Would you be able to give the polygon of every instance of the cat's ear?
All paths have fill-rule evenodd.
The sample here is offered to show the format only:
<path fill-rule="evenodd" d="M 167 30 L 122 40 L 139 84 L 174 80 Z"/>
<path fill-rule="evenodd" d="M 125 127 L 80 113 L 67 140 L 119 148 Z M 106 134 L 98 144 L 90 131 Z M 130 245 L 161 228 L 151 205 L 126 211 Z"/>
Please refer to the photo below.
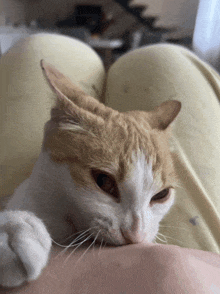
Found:
<path fill-rule="evenodd" d="M 78 87 L 73 84 L 70 80 L 48 63 L 46 63 L 41 59 L 41 67 L 48 82 L 51 88 L 56 95 L 56 105 L 52 108 L 51 112 L 51 116 L 52 120 L 59 122 L 71 124 L 83 125 L 94 122 L 94 120 L 98 120 L 94 114 L 87 110 L 88 106 L 87 100 L 93 99 L 96 100 L 96 99 L 89 96 Z"/>
<path fill-rule="evenodd" d="M 90 96 L 84 92 L 81 88 L 74 84 L 72 82 L 69 78 L 64 75 L 53 66 L 43 60 L 41 60 L 40 64 L 48 83 L 53 91 L 59 98 L 62 93 L 62 97 L 66 97 L 76 105 L 81 108 L 82 108 L 91 112 L 98 112 L 99 115 L 104 115 L 110 111 L 110 109 L 106 107 L 96 99 Z"/>
<path fill-rule="evenodd" d="M 42 70 L 47 81 L 52 90 L 56 93 L 56 89 L 71 100 L 73 100 L 71 98 L 76 96 L 76 100 L 78 96 L 82 97 L 83 96 L 89 96 L 84 92 L 80 89 L 80 88 L 73 84 L 69 78 L 64 75 L 59 71 L 52 65 L 48 63 L 41 59 L 40 63 Z M 77 105 L 77 101 L 75 101 Z"/>
<path fill-rule="evenodd" d="M 169 100 L 171 101 L 166 101 L 161 104 L 152 111 L 149 112 L 149 117 L 148 121 L 153 129 L 165 130 L 175 119 L 180 111 L 181 107 L 181 102 L 180 102 L 176 100 Z"/>

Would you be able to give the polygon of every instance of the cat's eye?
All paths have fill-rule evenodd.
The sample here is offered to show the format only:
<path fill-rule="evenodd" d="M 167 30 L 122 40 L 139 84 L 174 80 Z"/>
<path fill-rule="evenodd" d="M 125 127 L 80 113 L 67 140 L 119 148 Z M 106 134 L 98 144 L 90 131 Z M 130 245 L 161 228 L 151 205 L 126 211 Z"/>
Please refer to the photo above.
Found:
<path fill-rule="evenodd" d="M 167 188 L 165 189 L 164 189 L 155 195 L 151 198 L 151 203 L 156 202 L 162 202 L 166 201 L 169 197 L 171 192 L 171 188 Z"/>
<path fill-rule="evenodd" d="M 116 182 L 113 177 L 103 172 L 95 170 L 92 170 L 92 174 L 93 178 L 100 189 L 106 193 L 110 195 L 119 201 L 119 193 Z"/>

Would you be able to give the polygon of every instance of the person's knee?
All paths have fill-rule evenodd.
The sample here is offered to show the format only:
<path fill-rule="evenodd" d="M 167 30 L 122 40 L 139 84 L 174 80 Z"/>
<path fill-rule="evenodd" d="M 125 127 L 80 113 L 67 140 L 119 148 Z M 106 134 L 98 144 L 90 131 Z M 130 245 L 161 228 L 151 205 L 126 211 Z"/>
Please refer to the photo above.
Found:
<path fill-rule="evenodd" d="M 168 43 L 157 43 L 159 44 L 154 44 L 140 47 L 140 48 L 136 50 L 138 50 L 140 49 L 148 51 L 161 52 L 163 51 L 168 52 L 175 52 L 179 53 L 184 51 L 189 52 L 190 50 L 185 47 L 181 45 L 172 44 Z"/>
<path fill-rule="evenodd" d="M 132 51 L 128 53 L 128 57 L 134 58 L 138 59 L 144 57 L 145 61 L 156 64 L 158 63 L 163 64 L 163 63 L 170 64 L 174 63 L 180 59 L 180 58 L 184 58 L 190 54 L 194 54 L 191 51 L 184 47 L 180 45 L 162 43 L 160 44 L 155 44 L 148 46 L 140 47 L 139 49 Z"/>
<path fill-rule="evenodd" d="M 169 72 L 169 68 L 174 67 L 175 74 L 177 69 L 186 62 L 186 55 L 194 54 L 182 46 L 178 45 L 168 44 L 155 44 L 148 46 L 144 46 L 129 52 L 118 59 L 115 63 L 110 70 L 113 69 L 117 71 L 118 69 L 120 70 L 124 68 L 127 73 L 127 68 L 132 68 L 133 71 L 143 72 L 143 74 L 150 71 L 152 73 L 159 71 L 164 70 Z"/>

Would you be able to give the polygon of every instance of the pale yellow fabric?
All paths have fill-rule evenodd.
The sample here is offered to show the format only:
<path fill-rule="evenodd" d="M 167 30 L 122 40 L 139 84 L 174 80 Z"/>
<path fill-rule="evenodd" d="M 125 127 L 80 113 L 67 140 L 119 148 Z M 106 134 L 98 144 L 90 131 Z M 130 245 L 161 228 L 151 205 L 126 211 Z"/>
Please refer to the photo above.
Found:
<path fill-rule="evenodd" d="M 176 204 L 162 223 L 160 232 L 167 236 L 167 243 L 220 253 L 220 184 L 218 180 L 220 176 L 220 138 L 218 131 L 220 124 L 220 112 L 218 99 L 220 91 L 220 78 L 214 70 L 186 49 L 172 45 L 155 45 L 133 51 L 120 58 L 110 69 L 107 80 L 106 103 L 113 108 L 123 111 L 134 109 L 148 110 L 168 99 L 176 99 L 181 101 L 183 105 L 182 110 L 174 127 L 173 158 L 180 180 L 180 186 L 177 190 L 176 197 Z M 2 196 L 11 194 L 16 186 L 28 175 L 39 153 L 43 134 L 43 126 L 49 115 L 49 111 L 53 101 L 53 96 L 41 72 L 39 61 L 43 58 L 53 64 L 61 71 L 82 87 L 87 93 L 99 98 L 102 92 L 105 75 L 101 60 L 88 46 L 80 42 L 66 37 L 54 35 L 38 35 L 20 42 L 0 59 L 1 132 L 0 145 L 0 163 L 1 167 L 0 190 Z"/>

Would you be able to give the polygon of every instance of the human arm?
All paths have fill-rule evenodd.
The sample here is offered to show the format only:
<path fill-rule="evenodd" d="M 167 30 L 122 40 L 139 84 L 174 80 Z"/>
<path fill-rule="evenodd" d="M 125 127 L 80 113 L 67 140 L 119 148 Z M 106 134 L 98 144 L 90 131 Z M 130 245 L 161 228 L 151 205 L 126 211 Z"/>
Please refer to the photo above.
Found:
<path fill-rule="evenodd" d="M 216 293 L 217 289 L 220 291 L 220 255 L 204 251 L 182 248 L 170 245 L 141 244 L 139 245 L 130 245 L 122 247 L 114 248 L 95 249 L 85 253 L 85 249 L 81 250 L 69 256 L 72 251 L 67 251 L 63 254 L 57 255 L 62 252 L 60 248 L 55 248 L 52 253 L 50 263 L 38 280 L 30 283 L 22 287 L 8 291 L 0 290 L 0 293 L 11 293 L 28 294 L 43 293 L 48 294 L 52 293 L 57 294 L 62 292 L 63 294 L 80 293 L 116 293 L 159 293 L 163 294 L 168 293 Z"/>

